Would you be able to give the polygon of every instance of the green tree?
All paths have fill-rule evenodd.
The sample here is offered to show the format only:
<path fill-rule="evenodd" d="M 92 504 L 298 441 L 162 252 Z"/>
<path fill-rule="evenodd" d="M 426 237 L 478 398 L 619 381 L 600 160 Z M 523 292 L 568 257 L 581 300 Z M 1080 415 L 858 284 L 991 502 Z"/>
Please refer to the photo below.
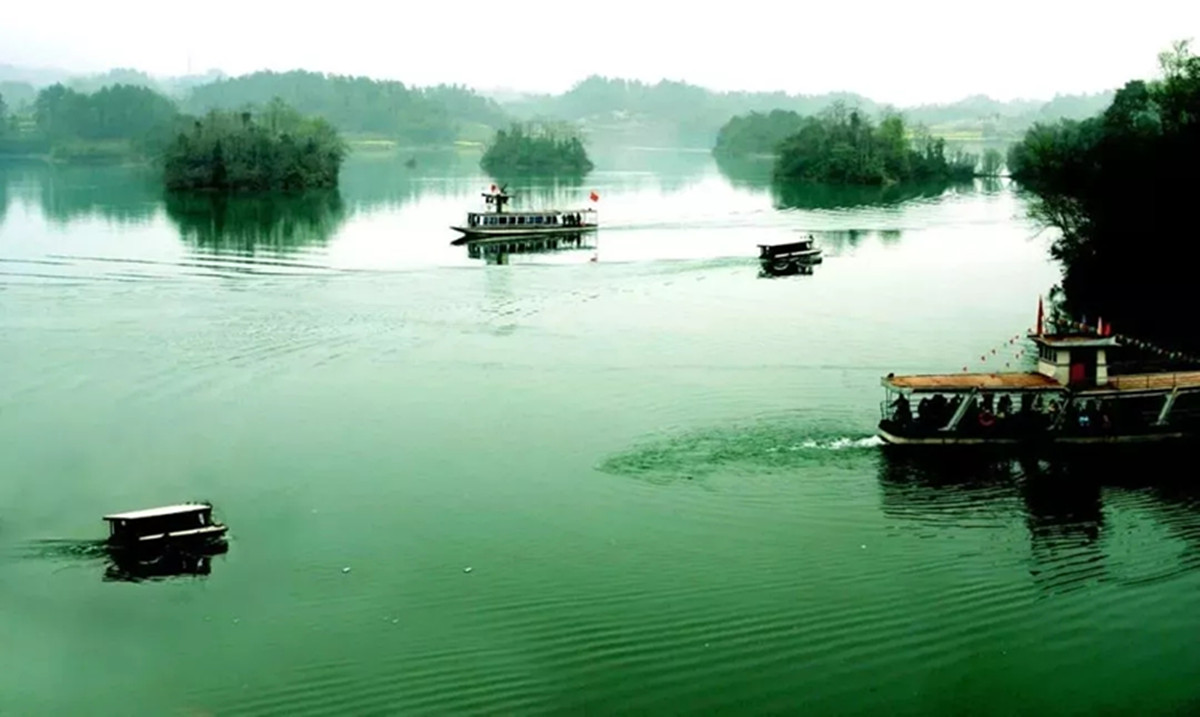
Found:
<path fill-rule="evenodd" d="M 977 159 L 971 155 L 960 152 L 947 159 L 944 140 L 930 135 L 922 128 L 917 128 L 911 141 L 906 139 L 907 131 L 902 116 L 889 112 L 877 127 L 865 113 L 839 102 L 833 104 L 818 116 L 805 118 L 799 129 L 780 143 L 775 169 L 776 178 L 840 184 L 875 185 L 914 181 L 942 181 L 968 179 L 973 176 Z"/>
<path fill-rule="evenodd" d="M 1174 318 L 1200 309 L 1200 302 L 1187 288 L 1194 282 L 1189 263 L 1176 258 L 1187 255 L 1189 236 L 1180 229 L 1190 225 L 1195 192 L 1193 161 L 1200 153 L 1200 58 L 1193 56 L 1186 41 L 1159 55 L 1163 76 L 1152 81 L 1132 80 L 1118 91 L 1104 114 L 1091 119 L 1034 125 L 1009 153 L 1009 170 L 1031 197 L 1029 213 L 1041 223 L 1058 231 L 1050 252 L 1063 263 L 1066 309 L 1076 314 L 1103 315 L 1106 319 L 1163 340 L 1200 348 L 1200 340 Z"/>

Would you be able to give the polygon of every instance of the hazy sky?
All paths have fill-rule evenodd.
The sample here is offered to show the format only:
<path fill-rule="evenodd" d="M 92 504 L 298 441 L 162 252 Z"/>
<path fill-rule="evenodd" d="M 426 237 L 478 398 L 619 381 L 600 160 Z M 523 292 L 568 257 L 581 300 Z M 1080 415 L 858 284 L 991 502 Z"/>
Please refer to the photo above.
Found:
<path fill-rule="evenodd" d="M 950 101 L 979 92 L 1001 99 L 1050 97 L 1057 92 L 1097 91 L 1157 73 L 1157 54 L 1175 40 L 1200 36 L 1200 2 L 1043 0 L 839 2 L 662 2 L 620 0 L 467 2 L 451 0 L 397 3 L 344 1 L 323 3 L 204 0 L 198 3 L 59 1 L 11 2 L 0 13 L 0 63 L 56 67 L 77 71 L 100 71 L 116 66 L 136 67 L 157 75 L 181 74 L 215 67 L 235 75 L 260 69 L 303 69 L 399 79 L 411 84 L 462 83 L 477 87 L 561 92 L 591 73 L 648 80 L 679 79 L 717 89 L 781 90 L 808 93 L 847 90 L 895 104 Z"/>

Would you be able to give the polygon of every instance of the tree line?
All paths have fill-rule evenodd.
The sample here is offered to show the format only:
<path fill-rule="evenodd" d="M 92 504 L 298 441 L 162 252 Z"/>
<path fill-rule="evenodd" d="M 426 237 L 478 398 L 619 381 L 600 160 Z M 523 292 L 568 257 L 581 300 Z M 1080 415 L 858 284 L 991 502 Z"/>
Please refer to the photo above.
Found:
<path fill-rule="evenodd" d="M 541 94 L 509 99 L 502 107 L 518 118 L 552 117 L 564 120 L 583 121 L 597 135 L 619 131 L 624 125 L 644 134 L 656 134 L 675 144 L 711 147 L 720 129 L 731 117 L 777 110 L 808 116 L 836 103 L 859 107 L 863 112 L 878 115 L 893 110 L 857 93 L 791 94 L 783 92 L 718 92 L 687 83 L 667 80 L 653 83 L 592 75 L 560 95 Z M 971 131 L 980 139 L 1014 137 L 1034 122 L 1066 117 L 1083 118 L 1101 111 L 1111 98 L 1111 92 L 1086 95 L 1060 95 L 1049 101 L 1022 101 L 1002 102 L 983 96 L 969 97 L 957 102 L 905 108 L 904 113 L 912 122 L 958 131 Z"/>
<path fill-rule="evenodd" d="M 1043 225 L 1057 230 L 1050 252 L 1063 265 L 1063 308 L 1074 316 L 1102 317 L 1124 331 L 1192 350 L 1200 349 L 1200 339 L 1188 321 L 1200 304 L 1192 288 L 1194 271 L 1187 260 L 1193 230 L 1192 204 L 1199 188 L 1193 161 L 1200 156 L 1200 59 L 1193 54 L 1189 42 L 1180 42 L 1159 56 L 1161 78 L 1126 82 L 1101 115 L 1087 119 L 1035 124 L 1008 154 L 1009 171 L 1030 197 L 1030 214 Z"/>
<path fill-rule="evenodd" d="M 298 71 L 282 73 L 260 72 L 229 79 L 222 78 L 183 90 L 177 99 L 151 87 L 149 77 L 134 71 L 113 71 L 108 79 L 128 80 L 85 91 L 59 82 L 27 95 L 24 83 L 5 83 L 0 89 L 5 105 L 2 114 L 0 152 L 36 154 L 54 149 L 67 160 L 103 148 L 109 154 L 129 156 L 150 154 L 173 134 L 175 119 L 182 115 L 205 116 L 209 111 L 259 112 L 277 97 L 304 115 L 321 116 L 342 133 L 386 138 L 410 145 L 448 145 L 464 134 L 484 138 L 508 123 L 507 115 L 493 102 L 461 86 L 442 85 L 428 88 L 410 88 L 399 82 Z M 14 91 L 22 94 L 19 103 L 9 101 Z"/>

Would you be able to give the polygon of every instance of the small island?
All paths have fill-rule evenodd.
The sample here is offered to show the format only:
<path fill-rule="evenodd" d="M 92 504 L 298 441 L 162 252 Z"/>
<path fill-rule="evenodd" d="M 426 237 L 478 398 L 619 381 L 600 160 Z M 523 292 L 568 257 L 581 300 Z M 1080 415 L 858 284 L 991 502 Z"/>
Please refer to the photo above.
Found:
<path fill-rule="evenodd" d="M 485 171 L 495 177 L 518 175 L 558 175 L 581 176 L 592 170 L 594 166 L 587 154 L 582 141 L 576 132 L 566 125 L 532 124 L 512 124 L 508 130 L 499 129 L 481 158 L 480 165 Z"/>
<path fill-rule="evenodd" d="M 959 152 L 947 158 L 944 138 L 936 138 L 922 132 L 910 139 L 903 118 L 896 114 L 887 115 L 876 127 L 865 114 L 836 105 L 821 116 L 805 118 L 802 127 L 779 144 L 774 174 L 777 178 L 837 184 L 880 185 L 909 182 L 964 181 L 974 178 L 978 159 L 975 155 Z"/>
<path fill-rule="evenodd" d="M 774 157 L 773 175 L 775 179 L 841 185 L 875 186 L 902 183 L 965 181 L 977 175 L 978 156 L 962 152 L 947 156 L 945 140 L 922 131 L 910 131 L 900 114 L 889 114 L 876 126 L 865 113 L 836 103 L 818 116 L 802 116 L 794 112 L 777 110 L 768 114 L 756 113 L 732 118 L 719 132 L 713 152 L 719 160 L 756 157 Z M 999 153 L 992 151 L 986 159 L 984 173 L 996 173 Z"/>
<path fill-rule="evenodd" d="M 250 112 L 211 111 L 202 119 L 193 119 L 190 130 L 180 132 L 167 146 L 163 155 L 164 182 L 168 190 L 178 191 L 267 192 L 277 191 L 288 192 L 337 186 L 340 168 L 347 151 L 346 145 L 331 124 L 321 118 L 303 116 L 277 98 L 256 117 Z"/>

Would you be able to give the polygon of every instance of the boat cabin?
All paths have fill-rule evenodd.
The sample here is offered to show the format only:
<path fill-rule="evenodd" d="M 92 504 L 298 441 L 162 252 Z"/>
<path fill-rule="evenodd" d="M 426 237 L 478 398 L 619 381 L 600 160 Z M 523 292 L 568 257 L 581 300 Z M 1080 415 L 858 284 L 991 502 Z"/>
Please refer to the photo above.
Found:
<path fill-rule="evenodd" d="M 761 244 L 757 245 L 760 251 L 759 258 L 765 261 L 780 259 L 799 259 L 815 257 L 821 254 L 822 249 L 814 247 L 815 240 L 810 233 L 808 237 L 799 241 L 776 244 Z"/>
<path fill-rule="evenodd" d="M 225 525 L 213 521 L 211 503 L 188 503 L 108 515 L 102 517 L 109 525 L 111 543 L 128 544 L 148 544 L 185 539 L 210 539 L 222 537 L 227 529 Z"/>
<path fill-rule="evenodd" d="M 596 224 L 591 218 L 595 212 L 592 208 L 567 212 L 555 210 L 504 212 L 470 212 L 467 216 L 468 227 L 473 228 L 481 227 L 511 229 L 525 228 L 534 229 L 561 227 L 581 227 Z"/>
<path fill-rule="evenodd" d="M 1107 350 L 1118 347 L 1117 338 L 1109 336 L 1059 334 L 1061 335 L 1035 335 L 1029 336 L 1038 349 L 1037 372 L 1052 379 L 1059 384 L 1076 388 L 1086 388 L 1106 385 L 1108 381 Z"/>

